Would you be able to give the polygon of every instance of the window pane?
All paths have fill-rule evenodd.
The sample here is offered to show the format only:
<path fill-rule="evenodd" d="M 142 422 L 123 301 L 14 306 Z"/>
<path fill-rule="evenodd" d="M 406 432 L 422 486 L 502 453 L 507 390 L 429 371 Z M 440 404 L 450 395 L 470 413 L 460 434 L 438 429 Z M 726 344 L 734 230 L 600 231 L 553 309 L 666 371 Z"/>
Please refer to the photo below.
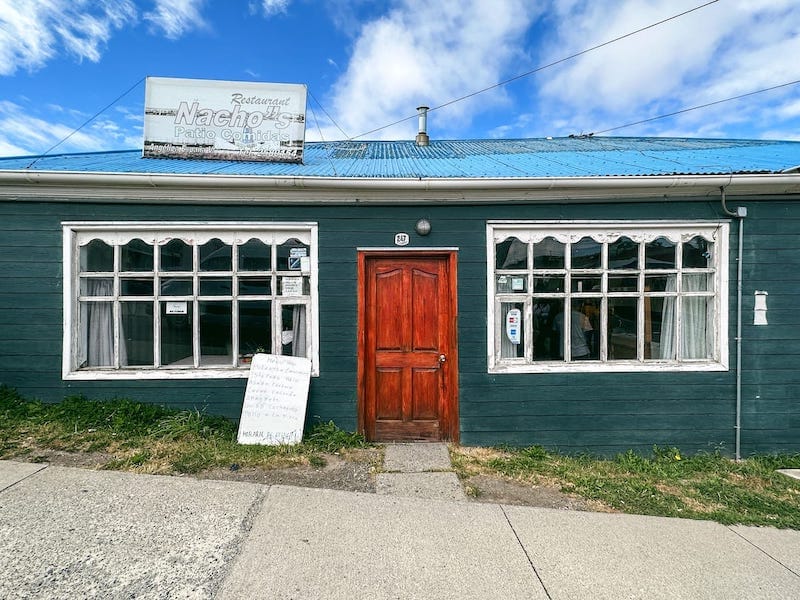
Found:
<path fill-rule="evenodd" d="M 527 258 L 527 244 L 514 237 L 512 237 L 496 244 L 496 269 L 526 269 L 528 261 Z"/>
<path fill-rule="evenodd" d="M 562 243 L 551 237 L 547 237 L 540 242 L 534 244 L 533 252 L 534 256 L 533 260 L 535 269 L 563 269 L 565 266 L 565 244 Z"/>
<path fill-rule="evenodd" d="M 496 278 L 496 291 L 499 293 L 523 293 L 527 291 L 527 276 L 523 275 L 498 275 Z"/>
<path fill-rule="evenodd" d="M 271 301 L 250 301 L 239 303 L 239 364 L 248 364 L 255 353 L 271 353 L 272 328 L 271 307 Z"/>
<path fill-rule="evenodd" d="M 575 310 L 581 314 L 581 325 L 589 352 L 588 358 L 593 359 L 599 359 L 600 341 L 600 306 L 601 300 L 598 298 L 586 298 L 573 301 Z"/>
<path fill-rule="evenodd" d="M 200 261 L 199 267 L 201 271 L 232 271 L 232 247 L 216 238 L 199 247 Z"/>
<path fill-rule="evenodd" d="M 153 282 L 152 278 L 148 279 L 142 279 L 124 278 L 120 280 L 120 295 L 125 296 L 153 296 Z"/>
<path fill-rule="evenodd" d="M 310 256 L 309 252 L 310 247 L 295 239 L 291 239 L 277 247 L 277 270 L 287 270 L 300 271 L 302 264 L 302 258 Z"/>
<path fill-rule="evenodd" d="M 169 242 L 160 248 L 160 268 L 164 271 L 192 271 L 192 247 L 181 240 L 174 239 Z"/>
<path fill-rule="evenodd" d="M 646 244 L 645 251 L 645 269 L 668 269 L 675 268 L 676 262 L 676 244 L 664 237 L 660 237 L 652 242 Z"/>
<path fill-rule="evenodd" d="M 199 284 L 201 296 L 230 296 L 232 293 L 232 280 L 230 277 L 218 278 L 209 278 L 205 277 L 200 279 Z"/>
<path fill-rule="evenodd" d="M 571 279 L 572 283 L 572 292 L 582 293 L 583 292 L 602 292 L 602 279 L 594 277 L 582 277 L 573 275 Z"/>
<path fill-rule="evenodd" d="M 161 280 L 161 296 L 187 296 L 193 294 L 193 280 L 188 278 L 169 278 Z"/>
<path fill-rule="evenodd" d="M 638 277 L 629 275 L 615 275 L 609 274 L 608 279 L 608 292 L 636 292 L 638 289 Z"/>
<path fill-rule="evenodd" d="M 533 361 L 540 361 L 559 360 L 563 355 L 563 351 L 559 345 L 560 339 L 554 325 L 555 317 L 560 314 L 564 302 L 556 299 L 546 299 L 536 298 L 533 307 Z"/>
<path fill-rule="evenodd" d="M 540 276 L 534 275 L 534 293 L 563 293 L 565 288 L 564 276 Z"/>
<path fill-rule="evenodd" d="M 181 311 L 168 313 L 167 308 L 168 302 L 161 302 L 161 364 L 176 366 L 193 366 L 192 326 L 193 318 L 193 307 L 192 302 L 186 302 L 181 305 Z"/>
<path fill-rule="evenodd" d="M 80 326 L 80 333 L 82 348 L 78 367 L 93 367 L 114 366 L 113 302 L 82 302 L 80 306 L 81 317 Z"/>
<path fill-rule="evenodd" d="M 674 310 L 675 298 L 654 298 L 645 298 L 645 349 L 645 359 L 660 360 L 675 360 L 675 346 L 674 342 L 675 334 Z"/>
<path fill-rule="evenodd" d="M 113 247 L 98 239 L 93 239 L 86 245 L 80 247 L 80 270 L 86 272 L 113 272 L 114 268 L 113 257 Z"/>
<path fill-rule="evenodd" d="M 239 295 L 271 295 L 271 278 L 267 277 L 249 277 L 245 278 L 240 276 L 239 281 Z"/>
<path fill-rule="evenodd" d="M 524 303 L 501 303 L 500 341 L 501 358 L 515 358 L 524 357 L 525 340 L 524 339 Z"/>
<path fill-rule="evenodd" d="M 676 277 L 673 273 L 669 275 L 645 275 L 645 291 L 652 292 L 676 292 Z"/>
<path fill-rule="evenodd" d="M 616 241 L 608 245 L 608 269 L 638 269 L 638 263 L 639 244 L 626 237 L 621 237 Z"/>
<path fill-rule="evenodd" d="M 616 360 L 628 360 L 637 358 L 637 312 L 638 298 L 608 298 L 608 318 L 607 322 L 608 342 L 607 356 L 609 361 Z"/>
<path fill-rule="evenodd" d="M 682 334 L 681 353 L 681 358 L 688 359 L 705 359 L 712 358 L 713 354 L 710 341 L 712 339 L 707 316 L 710 299 L 703 297 L 683 297 L 681 304 L 681 330 Z"/>
<path fill-rule="evenodd" d="M 308 276 L 302 277 L 278 277 L 278 287 L 282 296 L 301 296 L 310 294 L 310 280 Z"/>
<path fill-rule="evenodd" d="M 80 292 L 82 296 L 113 296 L 113 278 L 81 278 L 80 283 Z"/>
<path fill-rule="evenodd" d="M 684 243 L 682 247 L 683 251 L 683 268 L 706 268 L 711 266 L 711 262 L 713 249 L 713 243 L 700 236 L 696 236 L 689 241 Z"/>
<path fill-rule="evenodd" d="M 154 366 L 153 312 L 153 302 L 121 302 L 120 307 L 120 337 L 122 341 L 121 356 L 120 364 L 124 366 Z"/>
<path fill-rule="evenodd" d="M 201 301 L 199 305 L 200 365 L 227 365 L 232 364 L 232 314 L 230 301 Z"/>
<path fill-rule="evenodd" d="M 242 271 L 267 271 L 271 270 L 270 254 L 271 254 L 271 247 L 259 240 L 252 239 L 238 247 L 238 268 Z"/>
<path fill-rule="evenodd" d="M 584 360 L 590 358 L 590 338 L 591 334 L 586 335 L 593 330 L 592 326 L 587 315 L 581 312 L 583 300 L 573 300 L 571 304 L 570 319 L 569 327 L 570 353 L 571 360 Z M 553 326 L 556 334 L 557 332 L 559 356 L 563 356 L 564 340 L 567 328 L 565 321 L 563 312 L 559 312 L 556 316 L 553 322 Z"/>
<path fill-rule="evenodd" d="M 135 239 L 121 247 L 121 263 L 120 267 L 121 271 L 153 271 L 153 262 L 154 250 L 153 246 L 139 239 Z"/>
<path fill-rule="evenodd" d="M 281 340 L 281 354 L 286 355 L 306 357 L 308 352 L 306 337 L 307 320 L 306 307 L 301 305 L 294 306 L 283 306 L 281 316 L 282 321 Z"/>
<path fill-rule="evenodd" d="M 602 245 L 589 237 L 585 237 L 571 246 L 572 269 L 599 269 L 601 266 L 601 253 Z"/>
<path fill-rule="evenodd" d="M 709 273 L 689 273 L 683 275 L 683 292 L 698 292 L 713 291 L 713 276 Z"/>

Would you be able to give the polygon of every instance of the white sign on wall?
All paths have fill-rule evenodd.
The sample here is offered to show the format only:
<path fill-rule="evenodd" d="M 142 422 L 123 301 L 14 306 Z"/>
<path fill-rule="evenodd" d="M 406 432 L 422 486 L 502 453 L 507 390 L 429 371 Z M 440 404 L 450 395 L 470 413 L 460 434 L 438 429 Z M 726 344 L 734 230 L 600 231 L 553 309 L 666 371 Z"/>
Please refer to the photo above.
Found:
<path fill-rule="evenodd" d="M 308 358 L 267 354 L 256 354 L 252 361 L 244 399 L 237 439 L 240 444 L 252 444 L 271 445 L 300 443 L 302 439 L 306 410 L 311 370 L 311 362 Z"/>
<path fill-rule="evenodd" d="M 143 157 L 160 157 L 283 162 L 302 162 L 305 134 L 306 86 L 301 84 L 260 83 L 148 77 L 146 82 Z"/>

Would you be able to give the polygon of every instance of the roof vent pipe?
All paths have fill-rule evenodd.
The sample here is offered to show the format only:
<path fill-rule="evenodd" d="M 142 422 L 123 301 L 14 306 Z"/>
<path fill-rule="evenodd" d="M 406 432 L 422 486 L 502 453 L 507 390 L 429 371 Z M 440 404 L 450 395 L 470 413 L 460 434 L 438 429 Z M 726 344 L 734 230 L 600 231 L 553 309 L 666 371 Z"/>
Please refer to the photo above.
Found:
<path fill-rule="evenodd" d="M 419 146 L 428 146 L 430 141 L 426 132 L 427 126 L 427 112 L 430 108 L 426 106 L 417 107 L 419 122 L 419 132 L 416 137 L 416 144 Z"/>

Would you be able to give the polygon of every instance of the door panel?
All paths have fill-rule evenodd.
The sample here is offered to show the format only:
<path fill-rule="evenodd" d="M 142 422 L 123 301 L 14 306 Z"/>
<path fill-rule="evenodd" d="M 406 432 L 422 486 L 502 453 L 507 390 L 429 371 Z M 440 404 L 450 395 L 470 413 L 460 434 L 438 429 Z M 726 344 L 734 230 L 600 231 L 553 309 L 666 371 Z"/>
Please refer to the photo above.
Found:
<path fill-rule="evenodd" d="M 457 407 L 455 322 L 456 318 L 455 277 L 455 253 L 438 252 L 431 254 L 388 253 L 378 256 L 359 255 L 359 328 L 361 335 L 359 342 L 359 420 L 367 439 L 379 441 L 456 439 L 457 435 Z"/>

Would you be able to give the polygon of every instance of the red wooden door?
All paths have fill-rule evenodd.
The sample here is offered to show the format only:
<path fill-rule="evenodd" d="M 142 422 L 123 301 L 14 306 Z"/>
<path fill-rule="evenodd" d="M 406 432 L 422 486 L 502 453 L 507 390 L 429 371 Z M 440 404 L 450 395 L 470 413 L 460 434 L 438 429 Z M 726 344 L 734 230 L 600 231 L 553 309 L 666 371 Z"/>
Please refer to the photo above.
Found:
<path fill-rule="evenodd" d="M 360 319 L 362 340 L 360 345 L 361 397 L 361 419 L 363 430 L 368 439 L 378 441 L 457 439 L 457 362 L 455 338 L 455 256 L 448 254 L 410 256 L 403 253 L 362 257 L 362 297 Z"/>

